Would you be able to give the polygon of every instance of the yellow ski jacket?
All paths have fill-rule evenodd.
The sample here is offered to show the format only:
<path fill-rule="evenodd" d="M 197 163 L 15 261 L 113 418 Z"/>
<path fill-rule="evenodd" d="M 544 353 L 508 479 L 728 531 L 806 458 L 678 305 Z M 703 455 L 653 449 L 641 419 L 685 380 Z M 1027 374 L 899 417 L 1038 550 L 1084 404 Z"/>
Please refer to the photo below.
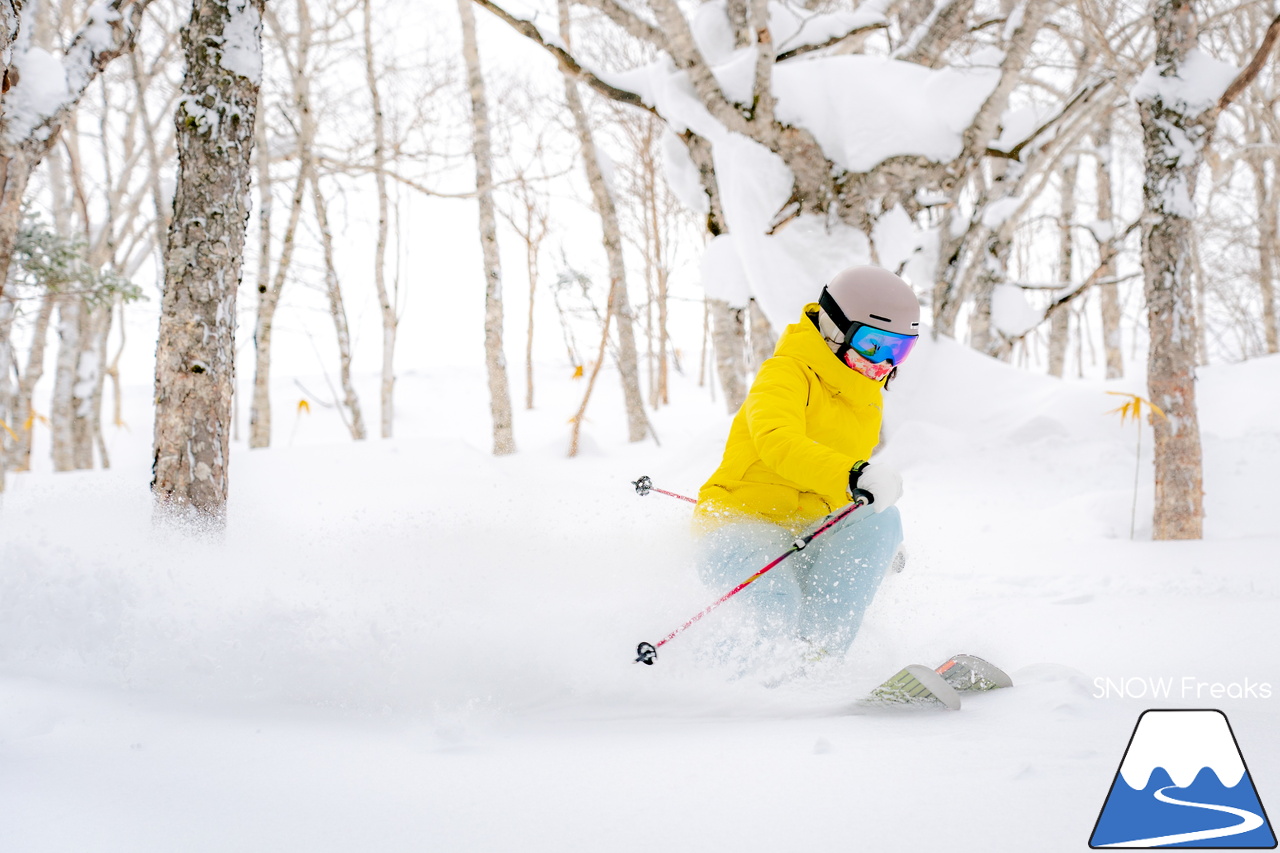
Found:
<path fill-rule="evenodd" d="M 848 502 L 848 472 L 857 461 L 868 460 L 879 438 L 882 415 L 882 384 L 853 371 L 832 352 L 809 316 L 818 311 L 818 303 L 809 303 L 798 323 L 788 325 L 773 355 L 761 367 L 743 405 L 734 418 L 720 467 L 700 489 L 695 514 L 697 524 L 705 529 L 746 514 L 797 530 Z"/>

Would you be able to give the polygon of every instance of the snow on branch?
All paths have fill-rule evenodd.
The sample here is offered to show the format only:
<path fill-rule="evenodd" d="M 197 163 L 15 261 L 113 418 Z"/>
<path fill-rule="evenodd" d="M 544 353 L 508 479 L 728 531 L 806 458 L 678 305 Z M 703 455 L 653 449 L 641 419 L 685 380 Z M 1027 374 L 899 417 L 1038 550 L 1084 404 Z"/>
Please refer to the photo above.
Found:
<path fill-rule="evenodd" d="M 770 29 L 778 45 L 776 61 L 780 62 L 833 46 L 862 34 L 888 28 L 888 23 L 885 16 L 886 0 L 869 0 L 851 12 L 841 11 L 813 13 L 802 18 L 783 3 L 771 2 Z"/>
<path fill-rule="evenodd" d="M 886 21 L 879 20 L 860 25 L 818 43 L 806 44 L 784 50 L 777 55 L 776 62 L 783 62 L 813 52 L 825 49 L 836 45 L 844 41 L 866 33 L 889 27 Z"/>
<path fill-rule="evenodd" d="M 110 0 L 93 4 L 89 9 L 88 20 L 75 35 L 61 60 L 40 48 L 27 46 L 19 51 L 14 63 L 22 73 L 19 82 L 4 97 L 0 128 L 4 143 L 15 146 L 31 142 L 44 143 L 53 137 L 65 116 L 109 61 L 132 49 L 142 15 L 151 0 Z"/>

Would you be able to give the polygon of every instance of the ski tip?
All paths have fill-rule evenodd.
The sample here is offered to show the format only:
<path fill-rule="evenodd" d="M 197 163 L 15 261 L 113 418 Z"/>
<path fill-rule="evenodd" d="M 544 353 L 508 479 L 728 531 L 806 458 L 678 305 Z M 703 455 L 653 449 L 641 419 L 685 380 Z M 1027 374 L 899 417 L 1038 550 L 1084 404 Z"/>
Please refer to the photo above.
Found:
<path fill-rule="evenodd" d="M 641 642 L 637 647 L 637 656 L 634 662 L 641 663 L 652 666 L 656 660 L 657 656 L 656 647 L 647 642 Z"/>
<path fill-rule="evenodd" d="M 904 705 L 922 707 L 940 707 L 957 712 L 961 707 L 961 698 L 958 692 L 935 671 L 923 665 L 913 664 L 905 667 L 874 690 L 864 702 L 873 705 Z"/>
<path fill-rule="evenodd" d="M 1012 680 L 1002 669 L 979 657 L 967 654 L 956 654 L 939 666 L 935 670 L 947 683 L 960 692 L 977 692 L 1014 686 Z"/>

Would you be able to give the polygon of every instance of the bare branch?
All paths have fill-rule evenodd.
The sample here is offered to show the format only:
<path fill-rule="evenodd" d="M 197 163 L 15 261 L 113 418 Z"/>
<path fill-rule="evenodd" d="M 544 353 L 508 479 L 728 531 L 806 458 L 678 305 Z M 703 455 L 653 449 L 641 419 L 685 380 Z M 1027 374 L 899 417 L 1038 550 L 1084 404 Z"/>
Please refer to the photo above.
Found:
<path fill-rule="evenodd" d="M 782 62 L 813 52 L 832 47 L 844 41 L 869 32 L 888 28 L 888 23 L 881 21 L 860 26 L 822 42 L 815 44 L 803 45 L 784 51 L 777 56 L 776 61 Z"/>
<path fill-rule="evenodd" d="M 554 56 L 563 72 L 586 84 L 599 93 L 612 100 L 640 108 L 657 115 L 657 111 L 638 94 L 609 84 L 590 71 L 582 67 L 577 60 L 562 47 L 547 41 L 537 26 L 531 21 L 516 17 L 490 0 L 472 0 L 478 5 L 495 15 L 521 34 L 542 47 Z"/>
<path fill-rule="evenodd" d="M 1120 253 L 1120 246 L 1125 240 L 1141 223 L 1141 217 L 1130 223 L 1120 235 L 1108 245 L 1097 267 L 1089 277 L 1076 288 L 1056 299 L 1044 310 L 1041 320 L 1021 334 L 1009 339 L 1010 344 L 1023 340 L 1038 326 L 1051 318 L 1054 313 L 1083 295 L 1096 284 L 1105 283 L 1104 278 L 1107 272 L 1112 268 L 1111 264 Z"/>
<path fill-rule="evenodd" d="M 615 0 L 579 0 L 579 4 L 599 11 L 632 36 L 653 46 L 661 48 L 664 43 L 664 35 L 658 27 L 644 20 Z"/>
<path fill-rule="evenodd" d="M 986 152 L 988 156 L 1019 160 L 1023 151 L 1046 131 L 1061 122 L 1078 108 L 1088 103 L 1102 90 L 1115 81 L 1114 75 L 1094 81 L 1084 86 L 1076 92 L 1058 112 L 1045 121 L 1022 140 L 1006 151 L 987 146 Z"/>
<path fill-rule="evenodd" d="M 1242 93 L 1257 76 L 1266 62 L 1280 35 L 1280 13 L 1271 22 L 1258 49 L 1249 63 L 1231 83 L 1219 100 L 1216 106 L 1215 113 L 1219 113 L 1228 107 L 1232 101 Z"/>

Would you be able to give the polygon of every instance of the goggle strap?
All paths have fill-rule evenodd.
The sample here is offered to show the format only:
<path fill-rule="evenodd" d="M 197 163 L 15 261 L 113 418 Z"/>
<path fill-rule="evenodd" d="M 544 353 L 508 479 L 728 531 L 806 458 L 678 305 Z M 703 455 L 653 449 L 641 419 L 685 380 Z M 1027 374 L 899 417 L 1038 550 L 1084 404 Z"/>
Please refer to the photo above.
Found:
<path fill-rule="evenodd" d="M 834 298 L 830 294 L 825 285 L 819 297 L 819 305 L 828 315 L 840 330 L 842 334 L 847 338 L 851 323 L 846 316 Z"/>

